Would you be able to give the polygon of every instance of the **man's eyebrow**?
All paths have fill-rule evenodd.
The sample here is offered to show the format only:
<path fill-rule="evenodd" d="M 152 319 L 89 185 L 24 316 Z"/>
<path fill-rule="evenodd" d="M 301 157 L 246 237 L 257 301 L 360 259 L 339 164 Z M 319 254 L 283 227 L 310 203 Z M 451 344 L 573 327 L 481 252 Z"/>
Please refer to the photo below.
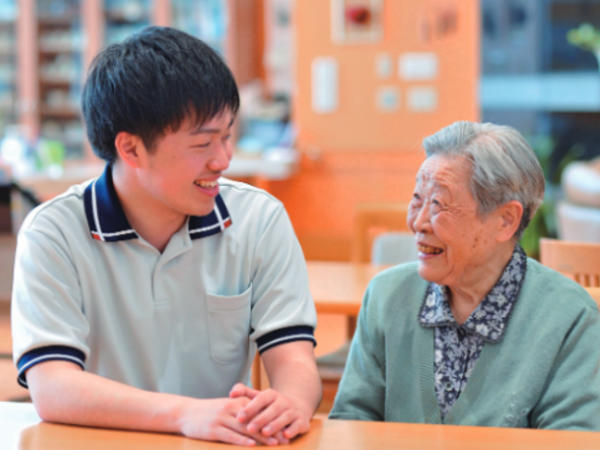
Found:
<path fill-rule="evenodd" d="M 192 130 L 191 134 L 206 134 L 204 133 L 215 134 L 220 132 L 222 131 L 218 128 L 208 128 L 203 126 L 205 125 L 201 125 L 193 130 Z M 235 120 L 235 117 L 233 117 L 227 127 L 227 129 L 231 128 Z"/>

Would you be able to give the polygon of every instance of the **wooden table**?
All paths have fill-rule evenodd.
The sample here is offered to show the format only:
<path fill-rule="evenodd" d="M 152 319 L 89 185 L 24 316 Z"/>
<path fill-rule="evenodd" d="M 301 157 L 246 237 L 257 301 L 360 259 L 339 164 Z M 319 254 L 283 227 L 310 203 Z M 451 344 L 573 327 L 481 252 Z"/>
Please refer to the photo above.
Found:
<path fill-rule="evenodd" d="M 307 261 L 310 288 L 315 304 L 317 312 L 340 314 L 357 317 L 365 291 L 371 278 L 388 266 L 365 263 L 337 262 Z M 600 287 L 585 288 L 600 306 Z"/>
<path fill-rule="evenodd" d="M 335 449 L 353 450 L 401 448 L 405 450 L 419 449 L 440 450 L 470 450 L 503 449 L 552 450 L 559 449 L 596 450 L 600 449 L 600 433 L 589 432 L 533 430 L 498 428 L 349 421 L 338 421 L 319 418 L 312 421 L 311 431 L 283 448 L 328 450 Z M 0 403 L 0 433 L 3 450 L 93 450 L 97 449 L 126 450 L 142 448 L 146 450 L 179 449 L 217 449 L 236 448 L 228 445 L 199 441 L 174 435 L 112 430 L 41 423 L 31 404 L 11 403 Z"/>
<path fill-rule="evenodd" d="M 596 301 L 600 308 L 600 287 L 589 287 L 591 288 L 586 288 L 586 289 L 592 298 Z"/>
<path fill-rule="evenodd" d="M 368 284 L 373 277 L 388 266 L 364 263 L 307 261 L 307 266 L 309 278 L 310 290 L 314 300 L 317 312 L 342 314 L 350 316 L 357 316 L 360 309 L 361 302 Z"/>

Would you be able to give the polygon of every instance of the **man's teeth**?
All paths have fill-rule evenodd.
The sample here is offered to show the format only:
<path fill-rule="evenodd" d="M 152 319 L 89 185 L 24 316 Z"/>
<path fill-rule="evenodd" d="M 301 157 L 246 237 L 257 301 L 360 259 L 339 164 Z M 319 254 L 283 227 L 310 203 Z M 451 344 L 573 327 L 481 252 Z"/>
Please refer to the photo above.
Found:
<path fill-rule="evenodd" d="M 444 251 L 440 248 L 424 245 L 419 245 L 418 248 L 419 251 L 426 254 L 439 254 L 443 252 Z"/>
<path fill-rule="evenodd" d="M 199 180 L 195 181 L 195 184 L 201 187 L 208 188 L 216 187 L 218 183 L 216 182 L 218 181 L 212 181 Z"/>

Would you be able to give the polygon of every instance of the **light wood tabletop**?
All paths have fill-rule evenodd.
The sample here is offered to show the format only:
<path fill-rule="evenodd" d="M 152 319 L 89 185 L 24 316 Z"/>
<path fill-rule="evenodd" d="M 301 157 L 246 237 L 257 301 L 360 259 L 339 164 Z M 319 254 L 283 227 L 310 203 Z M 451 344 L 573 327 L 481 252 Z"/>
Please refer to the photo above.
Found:
<path fill-rule="evenodd" d="M 317 312 L 324 313 L 332 313 L 357 316 L 365 291 L 370 280 L 378 273 L 388 266 L 365 263 L 339 262 L 307 261 L 307 267 L 309 278 L 310 290 L 316 305 Z"/>
<path fill-rule="evenodd" d="M 600 308 L 600 287 L 588 287 L 590 288 L 586 288 L 586 289 L 592 298 L 596 301 Z"/>
<path fill-rule="evenodd" d="M 330 450 L 335 448 L 352 450 L 401 448 L 405 450 L 419 449 L 440 450 L 469 450 L 504 449 L 551 450 L 558 449 L 597 450 L 600 446 L 600 433 L 592 432 L 536 430 L 478 427 L 328 420 L 323 418 L 317 418 L 312 421 L 310 432 L 294 441 L 284 448 Z M 2 448 L 8 450 L 92 450 L 109 448 L 113 450 L 142 448 L 146 450 L 179 449 L 217 449 L 234 448 L 229 445 L 199 441 L 173 435 L 103 429 L 42 423 L 31 404 L 0 402 L 0 434 L 2 438 Z"/>
<path fill-rule="evenodd" d="M 369 282 L 375 275 L 390 266 L 374 265 L 367 263 L 339 262 L 307 261 L 307 267 L 309 276 L 310 290 L 314 300 L 317 312 L 341 314 L 351 316 L 358 316 L 363 297 Z M 585 288 L 600 307 L 600 288 L 596 287 Z"/>

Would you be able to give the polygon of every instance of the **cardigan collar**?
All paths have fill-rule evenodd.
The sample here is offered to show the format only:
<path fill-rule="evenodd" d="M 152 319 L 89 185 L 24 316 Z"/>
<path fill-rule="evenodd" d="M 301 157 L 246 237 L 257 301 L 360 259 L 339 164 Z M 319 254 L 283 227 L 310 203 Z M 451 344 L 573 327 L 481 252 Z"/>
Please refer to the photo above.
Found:
<path fill-rule="evenodd" d="M 510 314 L 517 299 L 525 276 L 527 261 L 526 255 L 522 248 L 517 244 L 509 261 L 499 279 L 477 307 L 462 325 L 458 325 L 451 311 L 449 304 L 449 290 L 447 286 L 429 283 L 419 314 L 419 322 L 426 327 L 452 326 L 462 328 L 465 332 L 476 333 L 489 342 L 497 342 L 501 339 L 509 320 Z"/>

